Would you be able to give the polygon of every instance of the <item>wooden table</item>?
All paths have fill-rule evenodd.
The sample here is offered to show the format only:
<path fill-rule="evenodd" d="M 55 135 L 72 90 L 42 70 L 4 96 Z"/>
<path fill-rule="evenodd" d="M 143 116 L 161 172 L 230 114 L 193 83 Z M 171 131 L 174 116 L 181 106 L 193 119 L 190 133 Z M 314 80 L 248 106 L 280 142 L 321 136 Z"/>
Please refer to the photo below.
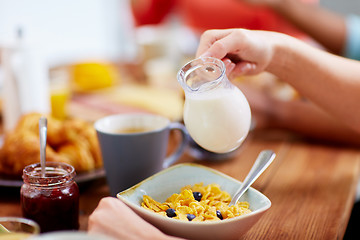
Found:
<path fill-rule="evenodd" d="M 252 186 L 267 196 L 271 200 L 272 205 L 268 212 L 256 223 L 242 239 L 339 239 L 343 238 L 355 198 L 356 188 L 360 171 L 360 150 L 339 146 L 325 145 L 318 143 L 310 142 L 287 133 L 276 131 L 252 131 L 234 158 L 223 161 L 214 162 L 206 161 L 197 161 L 185 153 L 180 162 L 195 162 L 211 167 L 242 181 L 253 163 L 259 152 L 265 149 L 271 149 L 275 151 L 277 156 L 273 163 Z M 102 197 L 110 195 L 105 179 L 100 179 L 81 186 L 80 209 L 80 230 L 86 230 L 88 218 Z M 1 188 L 0 207 L 0 216 L 21 216 L 21 211 L 19 203 L 19 188 Z"/>

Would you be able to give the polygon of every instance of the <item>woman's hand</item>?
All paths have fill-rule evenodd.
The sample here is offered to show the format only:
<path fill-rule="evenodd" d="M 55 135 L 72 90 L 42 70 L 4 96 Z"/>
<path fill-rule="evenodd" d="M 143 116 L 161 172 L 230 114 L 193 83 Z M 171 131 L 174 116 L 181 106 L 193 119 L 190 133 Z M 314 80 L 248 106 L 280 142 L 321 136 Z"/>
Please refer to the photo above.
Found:
<path fill-rule="evenodd" d="M 261 31 L 253 31 L 242 29 L 229 29 L 225 30 L 208 30 L 202 34 L 197 52 L 197 57 L 203 56 L 204 57 L 215 57 L 223 60 L 229 73 L 232 72 L 238 75 L 250 75 L 257 74 L 265 70 L 269 65 L 272 59 L 274 52 L 274 45 L 272 39 L 276 37 L 280 33 Z"/>
<path fill-rule="evenodd" d="M 88 232 L 91 234 L 103 234 L 116 239 L 128 240 L 135 239 L 133 240 L 141 239 L 145 240 L 147 239 L 151 240 L 158 239 L 177 239 L 179 238 L 171 237 L 166 235 L 156 228 L 144 220 L 135 213 L 122 202 L 118 199 L 111 197 L 107 197 L 102 199 L 97 207 L 94 211 L 90 216 L 89 221 L 89 228 Z"/>

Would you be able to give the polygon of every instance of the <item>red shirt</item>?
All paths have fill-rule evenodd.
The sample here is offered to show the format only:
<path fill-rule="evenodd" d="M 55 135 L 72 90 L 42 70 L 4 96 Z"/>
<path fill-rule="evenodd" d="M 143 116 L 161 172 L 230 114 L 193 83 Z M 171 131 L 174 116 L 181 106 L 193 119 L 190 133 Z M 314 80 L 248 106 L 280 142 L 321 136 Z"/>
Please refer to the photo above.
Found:
<path fill-rule="evenodd" d="M 266 30 L 282 32 L 296 37 L 304 35 L 287 21 L 282 17 L 267 7 L 254 6 L 238 0 L 132 0 L 132 8 L 136 25 L 155 24 L 162 22 L 169 12 L 176 11 L 181 17 L 184 23 L 199 33 L 209 29 L 244 28 L 258 30 Z M 316 4 L 319 0 L 301 0 L 310 4 Z"/>

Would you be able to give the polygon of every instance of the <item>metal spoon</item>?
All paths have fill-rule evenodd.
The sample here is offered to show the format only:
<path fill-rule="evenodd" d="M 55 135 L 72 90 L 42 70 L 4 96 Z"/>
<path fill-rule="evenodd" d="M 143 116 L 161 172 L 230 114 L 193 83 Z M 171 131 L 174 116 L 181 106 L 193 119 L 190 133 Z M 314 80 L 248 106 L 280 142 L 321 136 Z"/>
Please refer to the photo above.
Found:
<path fill-rule="evenodd" d="M 42 116 L 39 120 L 39 129 L 40 147 L 40 155 L 41 173 L 42 177 L 46 176 L 45 175 L 46 159 L 46 151 L 47 133 L 47 118 Z"/>
<path fill-rule="evenodd" d="M 258 156 L 256 160 L 248 174 L 242 184 L 240 188 L 235 194 L 230 203 L 229 206 L 235 205 L 243 194 L 247 191 L 251 184 L 255 182 L 255 181 L 264 171 L 271 163 L 274 159 L 276 155 L 273 151 L 269 150 L 263 150 Z"/>

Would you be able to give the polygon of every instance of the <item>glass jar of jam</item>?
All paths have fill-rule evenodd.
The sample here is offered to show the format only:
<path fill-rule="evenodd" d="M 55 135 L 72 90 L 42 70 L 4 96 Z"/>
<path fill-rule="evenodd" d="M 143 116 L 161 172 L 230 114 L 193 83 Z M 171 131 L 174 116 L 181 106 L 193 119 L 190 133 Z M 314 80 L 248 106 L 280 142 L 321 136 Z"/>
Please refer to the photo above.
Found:
<path fill-rule="evenodd" d="M 23 173 L 23 179 L 24 183 L 21 188 L 21 203 L 23 216 L 37 222 L 40 226 L 41 232 L 45 232 L 63 230 L 75 230 L 79 229 L 79 190 L 74 178 L 76 174 L 73 166 L 64 163 L 46 162 L 45 174 L 42 174 L 40 163 L 30 165 L 24 168 Z"/>

